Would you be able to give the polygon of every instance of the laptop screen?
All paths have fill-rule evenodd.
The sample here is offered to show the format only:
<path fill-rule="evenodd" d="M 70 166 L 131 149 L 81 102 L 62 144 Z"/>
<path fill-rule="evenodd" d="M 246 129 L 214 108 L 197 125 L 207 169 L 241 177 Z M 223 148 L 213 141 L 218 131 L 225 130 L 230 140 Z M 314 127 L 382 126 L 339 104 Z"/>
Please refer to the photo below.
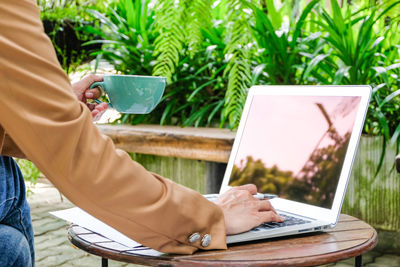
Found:
<path fill-rule="evenodd" d="M 351 134 L 362 96 L 333 96 L 275 95 L 255 95 L 251 100 L 250 107 L 246 116 L 242 135 L 236 153 L 229 181 L 229 186 L 235 186 L 251 183 L 255 184 L 261 193 L 270 193 L 275 194 L 282 198 L 331 209 Z"/>

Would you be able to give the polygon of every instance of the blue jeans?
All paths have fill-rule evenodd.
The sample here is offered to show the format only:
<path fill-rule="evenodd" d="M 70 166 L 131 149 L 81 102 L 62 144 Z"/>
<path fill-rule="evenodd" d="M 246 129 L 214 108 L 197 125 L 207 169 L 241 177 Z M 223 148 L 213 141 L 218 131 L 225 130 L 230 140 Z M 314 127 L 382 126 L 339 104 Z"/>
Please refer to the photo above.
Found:
<path fill-rule="evenodd" d="M 34 240 L 33 229 L 30 214 L 30 208 L 26 200 L 24 180 L 22 175 L 18 166 L 12 158 L 4 156 L 0 156 L 0 266 L 34 266 Z"/>

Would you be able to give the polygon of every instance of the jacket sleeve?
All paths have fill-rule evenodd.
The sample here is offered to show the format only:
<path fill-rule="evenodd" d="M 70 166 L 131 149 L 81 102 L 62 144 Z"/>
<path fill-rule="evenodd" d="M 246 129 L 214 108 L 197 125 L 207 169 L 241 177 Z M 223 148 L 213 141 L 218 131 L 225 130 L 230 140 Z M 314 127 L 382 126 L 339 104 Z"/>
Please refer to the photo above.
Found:
<path fill-rule="evenodd" d="M 194 191 L 174 183 L 157 175 L 153 175 L 131 159 L 125 152 L 116 149 L 110 139 L 102 135 L 93 124 L 90 112 L 85 105 L 77 101 L 74 95 L 68 78 L 59 66 L 53 47 L 43 30 L 35 0 L 2 0 L 0 7 L 0 124 L 20 149 L 65 196 L 75 204 L 101 220 L 142 244 L 163 252 L 183 254 L 189 254 L 199 249 L 226 249 L 225 234 L 225 225 L 221 209 Z M 211 235 L 211 244 L 205 248 L 201 246 L 201 242 L 190 243 L 187 237 L 196 232 Z"/>
<path fill-rule="evenodd" d="M 12 157 L 21 158 L 26 158 L 24 154 L 19 148 L 8 134 L 5 134 L 3 140 L 3 144 L 1 148 L 0 155 L 8 156 Z"/>

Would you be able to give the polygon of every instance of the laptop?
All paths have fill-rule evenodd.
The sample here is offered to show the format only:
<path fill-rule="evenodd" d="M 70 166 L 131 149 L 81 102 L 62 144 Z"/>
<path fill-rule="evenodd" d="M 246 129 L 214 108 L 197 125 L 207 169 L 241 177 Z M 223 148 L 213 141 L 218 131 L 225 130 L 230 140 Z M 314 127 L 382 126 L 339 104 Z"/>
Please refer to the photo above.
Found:
<path fill-rule="evenodd" d="M 368 106 L 371 93 L 370 86 L 255 86 L 250 88 L 220 190 L 220 194 L 235 186 L 251 183 L 256 185 L 259 193 L 277 195 L 269 201 L 278 213 L 286 219 L 283 223 L 265 223 L 245 233 L 227 236 L 227 244 L 326 230 L 334 227 L 337 223 L 346 190 Z M 205 195 L 212 201 L 215 195 Z"/>

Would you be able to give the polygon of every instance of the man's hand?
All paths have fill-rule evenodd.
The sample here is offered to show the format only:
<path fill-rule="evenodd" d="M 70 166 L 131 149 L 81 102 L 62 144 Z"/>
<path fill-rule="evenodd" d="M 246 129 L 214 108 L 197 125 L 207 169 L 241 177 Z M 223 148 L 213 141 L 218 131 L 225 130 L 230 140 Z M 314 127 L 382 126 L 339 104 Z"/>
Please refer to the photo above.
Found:
<path fill-rule="evenodd" d="M 249 230 L 265 222 L 275 221 L 276 222 L 281 222 L 285 219 L 278 215 L 268 200 L 260 200 L 253 197 L 257 192 L 256 185 L 251 184 L 235 187 L 234 187 L 220 196 L 215 202 L 222 210 L 225 218 L 226 234 L 229 235 L 241 233 Z"/>
<path fill-rule="evenodd" d="M 98 99 L 101 95 L 101 91 L 97 88 L 89 89 L 94 82 L 98 82 L 103 81 L 103 77 L 99 75 L 92 74 L 87 76 L 80 81 L 73 84 L 72 85 L 73 90 L 79 101 L 85 103 L 91 111 L 93 116 L 94 120 L 96 120 L 101 117 L 101 116 L 105 111 L 108 107 L 107 103 L 102 103 L 98 104 L 92 103 L 88 103 L 86 99 Z"/>

